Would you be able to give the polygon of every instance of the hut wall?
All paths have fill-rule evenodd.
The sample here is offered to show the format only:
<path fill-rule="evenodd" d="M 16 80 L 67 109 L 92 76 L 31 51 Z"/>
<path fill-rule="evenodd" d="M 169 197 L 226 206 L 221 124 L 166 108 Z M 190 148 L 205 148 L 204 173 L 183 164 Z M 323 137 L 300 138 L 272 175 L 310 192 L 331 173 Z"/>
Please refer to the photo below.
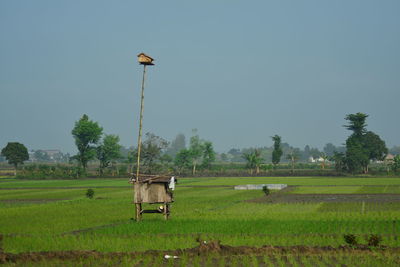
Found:
<path fill-rule="evenodd" d="M 166 186 L 164 183 L 142 183 L 136 184 L 135 182 L 134 189 L 135 189 L 134 200 L 135 203 L 168 203 L 172 202 L 172 195 L 167 191 Z"/>

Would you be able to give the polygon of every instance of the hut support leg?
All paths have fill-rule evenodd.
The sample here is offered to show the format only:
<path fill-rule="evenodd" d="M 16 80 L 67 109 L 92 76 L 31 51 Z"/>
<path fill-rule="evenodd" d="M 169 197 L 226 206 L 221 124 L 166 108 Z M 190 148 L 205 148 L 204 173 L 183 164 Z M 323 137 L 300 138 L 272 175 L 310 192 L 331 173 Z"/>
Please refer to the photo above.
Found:
<path fill-rule="evenodd" d="M 166 220 L 168 220 L 169 215 L 169 211 L 168 208 L 169 210 L 169 205 L 166 203 L 164 203 L 164 210 L 163 208 L 164 218 Z"/>
<path fill-rule="evenodd" d="M 137 222 L 141 220 L 142 215 L 141 214 L 142 207 L 141 203 L 135 203 L 135 219 Z"/>

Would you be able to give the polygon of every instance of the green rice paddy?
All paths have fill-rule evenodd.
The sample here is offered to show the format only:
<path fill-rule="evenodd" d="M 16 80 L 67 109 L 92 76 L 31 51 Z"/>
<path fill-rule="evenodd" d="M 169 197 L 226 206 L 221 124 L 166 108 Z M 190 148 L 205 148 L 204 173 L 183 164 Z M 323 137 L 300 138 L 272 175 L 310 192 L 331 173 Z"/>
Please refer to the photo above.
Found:
<path fill-rule="evenodd" d="M 360 243 L 365 243 L 364 238 L 371 234 L 379 234 L 383 239 L 381 244 L 390 247 L 400 247 L 400 202 L 392 201 L 384 201 L 377 203 L 363 203 L 363 201 L 352 201 L 341 203 L 316 202 L 280 203 L 257 202 L 252 200 L 265 198 L 262 190 L 233 190 L 233 185 L 271 183 L 285 183 L 296 186 L 282 194 L 377 194 L 384 199 L 387 194 L 400 194 L 400 178 L 314 178 L 310 177 L 292 178 L 250 177 L 252 178 L 194 178 L 180 179 L 174 194 L 175 198 L 170 219 L 166 222 L 159 214 L 144 214 L 143 221 L 138 223 L 132 220 L 134 209 L 132 204 L 133 192 L 126 179 L 47 180 L 32 181 L 7 179 L 0 182 L 0 232 L 3 237 L 1 245 L 3 251 L 13 253 L 47 251 L 93 250 L 101 252 L 125 252 L 155 250 L 170 250 L 190 248 L 198 245 L 197 238 L 204 240 L 220 240 L 222 244 L 233 246 L 254 246 L 258 247 L 266 245 L 281 246 L 327 246 L 338 247 L 345 244 L 343 234 L 356 234 Z M 346 259 L 357 264 L 356 256 L 343 255 L 335 256 L 335 261 L 339 263 Z M 385 257 L 379 254 L 367 257 L 372 263 L 383 261 Z M 270 258 L 256 258 L 248 256 L 249 265 L 254 261 L 271 262 Z M 94 199 L 85 198 L 87 188 L 93 188 L 95 192 Z M 310 262 L 310 267 L 315 260 L 311 257 L 302 257 L 299 262 Z M 299 257 L 288 256 L 287 260 L 299 261 Z M 397 263 L 398 259 L 393 254 L 387 257 Z M 272 262 L 277 262 L 283 259 L 277 255 Z M 329 255 L 324 255 L 325 259 L 329 262 Z M 85 259 L 80 263 L 85 266 Z"/>

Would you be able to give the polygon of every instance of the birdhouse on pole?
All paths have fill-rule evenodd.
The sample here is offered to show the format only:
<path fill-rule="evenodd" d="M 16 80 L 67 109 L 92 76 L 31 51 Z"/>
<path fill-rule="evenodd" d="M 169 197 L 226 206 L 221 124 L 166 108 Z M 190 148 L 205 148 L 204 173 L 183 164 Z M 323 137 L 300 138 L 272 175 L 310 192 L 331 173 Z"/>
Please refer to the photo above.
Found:
<path fill-rule="evenodd" d="M 141 96 L 138 139 L 137 154 L 136 174 L 132 174 L 130 181 L 134 186 L 135 221 L 140 221 L 143 213 L 162 213 L 165 219 L 168 219 L 170 212 L 170 205 L 173 201 L 173 197 L 172 192 L 175 187 L 176 180 L 174 176 L 141 174 L 140 171 L 140 164 L 142 140 L 143 105 L 144 101 L 144 91 L 146 68 L 149 65 L 154 65 L 153 62 L 154 59 L 143 53 L 137 55 L 139 64 L 143 65 L 143 72 Z M 154 204 L 161 204 L 158 209 L 148 210 L 142 208 L 143 203 Z"/>
<path fill-rule="evenodd" d="M 144 53 L 141 53 L 137 55 L 138 59 L 138 60 L 141 65 L 154 65 L 153 61 L 154 59 Z"/>

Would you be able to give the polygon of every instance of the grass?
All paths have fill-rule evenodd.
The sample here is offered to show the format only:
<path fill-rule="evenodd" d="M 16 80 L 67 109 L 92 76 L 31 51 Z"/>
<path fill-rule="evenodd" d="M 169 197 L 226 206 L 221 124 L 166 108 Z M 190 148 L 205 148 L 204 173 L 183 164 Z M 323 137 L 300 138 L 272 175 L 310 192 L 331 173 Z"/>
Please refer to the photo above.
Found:
<path fill-rule="evenodd" d="M 53 200 L 62 199 L 78 199 L 83 198 L 86 191 L 86 189 L 78 188 L 80 189 L 30 189 L 8 190 L 1 190 L 0 200 L 15 200 L 22 199 L 26 200 L 45 199 L 55 199 Z M 130 189 L 106 188 L 96 188 L 95 191 L 95 198 L 100 197 L 104 198 L 115 193 L 116 194 L 123 192 L 131 192 Z"/>
<path fill-rule="evenodd" d="M 0 190 L 0 232 L 3 236 L 2 248 L 7 252 L 86 250 L 94 250 L 104 252 L 126 252 L 135 251 L 180 249 L 197 246 L 196 238 L 199 237 L 203 240 L 221 240 L 222 244 L 237 246 L 260 246 L 265 245 L 288 246 L 297 245 L 337 247 L 344 244 L 343 234 L 357 234 L 362 242 L 368 234 L 380 234 L 383 238 L 382 244 L 391 247 L 400 247 L 400 203 L 286 203 L 274 204 L 247 202 L 246 200 L 263 197 L 262 190 L 234 190 L 230 187 L 195 187 L 195 185 L 222 185 L 264 183 L 272 183 L 277 180 L 284 183 L 305 184 L 288 193 L 309 194 L 373 193 L 378 194 L 399 193 L 399 179 L 391 178 L 256 178 L 195 178 L 180 179 L 172 206 L 171 220 L 165 222 L 161 215 L 145 214 L 142 222 L 138 223 L 131 220 L 133 216 L 132 190 L 125 179 L 102 179 L 34 181 L 15 180 L 0 182 L 0 188 L 19 188 Z M 307 266 L 315 265 L 316 259 L 299 256 L 288 255 L 286 259 L 294 263 L 303 263 Z M 335 256 L 334 262 L 357 261 L 356 255 Z M 86 188 L 94 188 L 95 194 L 94 199 L 85 198 Z M 379 263 L 383 258 L 366 255 L 371 263 Z M 276 256 L 275 262 L 285 261 L 284 257 Z M 127 264 L 141 259 L 126 258 Z M 393 263 L 397 263 L 399 259 L 390 254 Z M 253 263 L 256 259 L 250 257 L 245 260 Z M 329 262 L 333 260 L 327 256 L 323 261 Z M 96 188 L 96 186 L 110 186 L 110 188 Z M 343 184 L 337 187 L 325 185 Z M 256 257 L 257 263 L 262 259 Z"/>
<path fill-rule="evenodd" d="M 66 180 L 62 179 L 58 180 L 27 180 L 17 179 L 9 179 L 0 183 L 0 188 L 37 188 L 68 187 L 102 187 L 107 186 L 107 187 L 111 186 L 116 187 L 132 187 L 128 183 L 128 178 L 99 179 L 82 179 L 76 180 L 78 179 Z"/>
<path fill-rule="evenodd" d="M 200 178 L 196 179 L 192 178 L 182 179 L 180 180 L 182 185 L 187 185 L 218 186 L 229 185 L 231 186 L 243 184 L 259 184 L 278 183 L 292 185 L 300 185 L 304 186 L 309 185 L 313 186 L 322 185 L 331 185 L 335 186 L 352 185 L 400 185 L 400 178 L 379 178 L 373 177 L 369 178 L 347 177 L 225 177 L 220 177 L 216 178 Z"/>
<path fill-rule="evenodd" d="M 357 186 L 374 185 L 387 186 L 400 185 L 400 178 L 378 178 L 374 177 L 369 178 L 347 177 L 225 177 L 211 178 L 208 177 L 204 178 L 178 178 L 179 185 L 184 186 L 231 186 L 243 184 L 257 184 L 280 183 L 291 185 L 312 186 L 328 186 L 350 186 L 359 185 Z M 15 179 L 6 179 L 0 183 L 0 188 L 40 188 L 47 187 L 49 188 L 56 187 L 131 187 L 128 183 L 128 179 L 126 178 L 89 179 L 55 180 L 23 180 L 13 178 Z"/>

